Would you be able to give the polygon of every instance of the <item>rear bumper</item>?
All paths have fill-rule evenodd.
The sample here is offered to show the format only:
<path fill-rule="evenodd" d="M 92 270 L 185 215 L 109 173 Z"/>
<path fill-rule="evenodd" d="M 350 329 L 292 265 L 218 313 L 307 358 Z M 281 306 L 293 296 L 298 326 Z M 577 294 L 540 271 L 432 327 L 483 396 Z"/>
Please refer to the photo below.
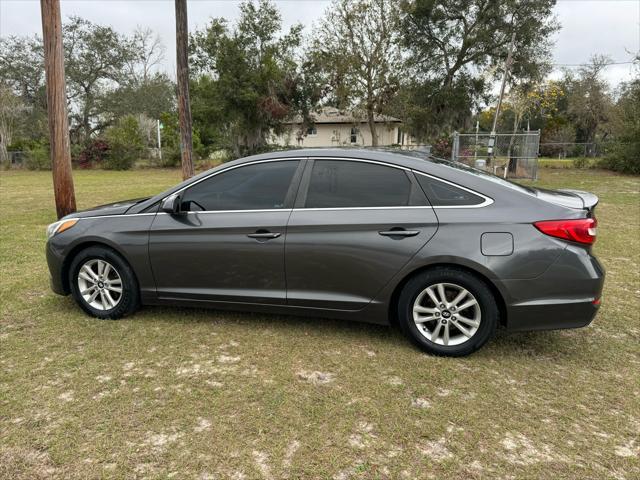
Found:
<path fill-rule="evenodd" d="M 510 295 L 511 299 L 507 306 L 507 329 L 515 331 L 556 329 L 579 328 L 590 324 L 598 312 L 605 278 L 605 271 L 596 258 L 587 249 L 570 245 L 548 270 L 534 279 L 505 281 L 504 284 Z"/>
<path fill-rule="evenodd" d="M 517 331 L 580 328 L 590 324 L 598 311 L 600 305 L 593 305 L 593 299 L 589 301 L 570 301 L 566 302 L 550 301 L 542 301 L 510 306 L 507 326 L 508 330 Z"/>

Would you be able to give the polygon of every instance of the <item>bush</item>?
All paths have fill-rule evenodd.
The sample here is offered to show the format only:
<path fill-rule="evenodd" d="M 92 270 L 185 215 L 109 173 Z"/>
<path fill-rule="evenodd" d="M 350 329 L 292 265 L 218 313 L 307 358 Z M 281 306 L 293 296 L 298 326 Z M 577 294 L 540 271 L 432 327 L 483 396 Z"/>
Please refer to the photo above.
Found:
<path fill-rule="evenodd" d="M 131 114 L 121 118 L 116 125 L 109 128 L 106 133 L 105 137 L 109 146 L 108 152 L 102 166 L 106 169 L 119 170 L 126 170 L 130 169 L 141 155 L 144 148 L 144 144 L 137 119 Z"/>
<path fill-rule="evenodd" d="M 433 144 L 432 149 L 432 153 L 434 156 L 446 159 L 451 159 L 452 147 L 451 139 L 448 137 L 439 137 Z"/>
<path fill-rule="evenodd" d="M 573 166 L 575 168 L 582 169 L 587 167 L 589 163 L 587 158 L 583 157 L 577 157 L 572 160 Z"/>
<path fill-rule="evenodd" d="M 158 165 L 162 168 L 170 168 L 179 167 L 181 164 L 181 153 L 179 148 L 171 147 L 167 148 L 163 148 L 162 155 L 162 159 L 157 159 Z"/>
<path fill-rule="evenodd" d="M 99 138 L 90 140 L 80 151 L 75 158 L 80 168 L 102 167 L 108 156 L 110 148 L 108 142 L 104 139 Z"/>
<path fill-rule="evenodd" d="M 615 135 L 616 141 L 607 152 L 605 159 L 601 163 L 602 166 L 623 173 L 640 174 L 640 123 L 638 120 L 638 108 L 640 105 L 640 78 L 622 86 L 621 96 L 616 105 L 619 112 L 620 120 L 619 118 L 620 126 Z"/>
<path fill-rule="evenodd" d="M 37 147 L 30 148 L 26 150 L 26 156 L 24 162 L 24 166 L 29 170 L 51 170 L 51 164 L 50 155 L 48 149 L 43 146 L 35 146 Z"/>
<path fill-rule="evenodd" d="M 618 172 L 632 174 L 640 174 L 640 141 L 636 140 L 628 143 L 621 143 L 616 145 L 611 148 L 611 152 L 599 162 L 601 167 L 613 170 Z"/>

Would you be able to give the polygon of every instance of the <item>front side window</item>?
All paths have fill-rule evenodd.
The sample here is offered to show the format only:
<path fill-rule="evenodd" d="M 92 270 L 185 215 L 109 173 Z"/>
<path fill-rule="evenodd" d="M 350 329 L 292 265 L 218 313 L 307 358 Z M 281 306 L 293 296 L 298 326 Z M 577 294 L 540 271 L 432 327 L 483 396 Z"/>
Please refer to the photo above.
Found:
<path fill-rule="evenodd" d="M 213 176 L 189 188 L 184 192 L 181 205 L 183 211 L 252 210 L 259 209 L 277 209 L 284 208 L 288 190 L 297 167 L 299 161 L 288 161 L 266 162 L 236 168 Z"/>
<path fill-rule="evenodd" d="M 350 161 L 316 160 L 313 166 L 305 206 L 309 208 L 376 207 L 389 206 L 407 206 L 412 204 L 412 185 L 405 172 L 399 169 L 371 163 Z"/>
<path fill-rule="evenodd" d="M 442 206 L 472 206 L 482 204 L 485 200 L 484 198 L 468 191 L 447 183 L 439 181 L 433 178 L 423 175 L 418 174 L 416 176 L 420 185 L 433 207 Z"/>

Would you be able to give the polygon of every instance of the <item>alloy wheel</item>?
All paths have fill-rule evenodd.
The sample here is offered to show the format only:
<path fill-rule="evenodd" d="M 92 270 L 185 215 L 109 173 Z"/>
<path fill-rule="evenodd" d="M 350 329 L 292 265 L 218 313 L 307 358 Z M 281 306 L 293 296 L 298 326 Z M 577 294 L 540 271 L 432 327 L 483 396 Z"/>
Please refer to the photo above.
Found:
<path fill-rule="evenodd" d="M 118 272 L 113 265 L 106 261 L 101 259 L 91 259 L 84 263 L 80 268 L 78 272 L 77 281 L 80 294 L 86 303 L 93 308 L 97 310 L 111 310 L 119 303 L 122 298 L 122 280 Z"/>
<path fill-rule="evenodd" d="M 472 293 L 461 286 L 451 283 L 437 283 L 427 287 L 417 296 L 413 306 L 413 320 L 419 332 L 432 343 L 447 346 L 453 346 L 463 344 L 475 335 L 481 323 L 481 311 L 479 303 Z"/>

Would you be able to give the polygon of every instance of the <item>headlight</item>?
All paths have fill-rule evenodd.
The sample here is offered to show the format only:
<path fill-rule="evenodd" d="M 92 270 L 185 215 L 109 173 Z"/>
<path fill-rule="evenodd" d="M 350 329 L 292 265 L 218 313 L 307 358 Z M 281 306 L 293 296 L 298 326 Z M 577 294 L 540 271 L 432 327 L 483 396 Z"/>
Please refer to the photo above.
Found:
<path fill-rule="evenodd" d="M 74 219 L 61 220 L 57 222 L 50 224 L 47 228 L 47 237 L 48 239 L 55 235 L 55 234 L 60 233 L 74 226 L 79 220 L 78 218 L 72 218 Z"/>

